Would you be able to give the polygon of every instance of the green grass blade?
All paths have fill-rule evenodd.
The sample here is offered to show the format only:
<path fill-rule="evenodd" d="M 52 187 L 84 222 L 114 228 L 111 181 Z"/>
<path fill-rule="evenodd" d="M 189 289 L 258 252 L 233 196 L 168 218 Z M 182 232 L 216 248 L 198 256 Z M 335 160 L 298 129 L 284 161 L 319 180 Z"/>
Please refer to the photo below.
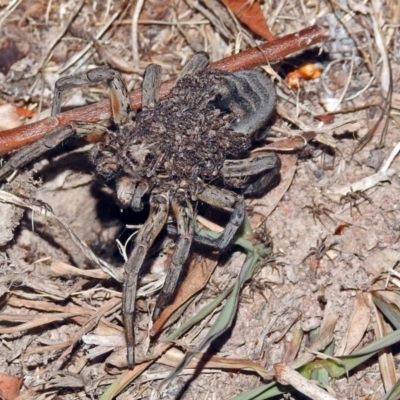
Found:
<path fill-rule="evenodd" d="M 371 294 L 372 299 L 374 303 L 377 307 L 395 327 L 396 329 L 400 329 L 400 311 L 398 306 L 400 299 L 399 294 L 393 292 L 377 291 Z M 390 299 L 387 298 L 389 295 Z"/>
<path fill-rule="evenodd" d="M 400 330 L 391 333 L 382 338 L 377 340 L 354 353 L 350 355 L 346 356 L 337 357 L 341 364 L 332 359 L 316 359 L 297 369 L 302 375 L 308 379 L 317 379 L 323 385 L 327 383 L 328 378 L 341 378 L 348 372 L 362 364 L 377 353 L 378 351 L 396 343 L 400 342 Z M 279 386 L 276 382 L 272 382 L 267 385 L 263 385 L 234 397 L 230 400 L 263 400 L 272 397 L 271 392 L 275 395 L 282 393 L 287 393 L 291 391 L 291 387 L 285 387 L 283 392 L 279 390 Z M 400 383 L 398 382 L 388 395 L 383 400 L 391 400 L 400 399 Z"/>
<path fill-rule="evenodd" d="M 233 400 L 262 400 L 271 398 L 278 395 L 288 393 L 287 387 L 283 390 L 284 389 L 280 389 L 276 383 L 277 382 L 271 382 L 273 383 L 266 384 L 242 393 L 230 399 Z"/>
<path fill-rule="evenodd" d="M 382 400 L 396 400 L 400 399 L 400 381 L 397 381 L 395 385 L 393 387 L 385 396 Z"/>

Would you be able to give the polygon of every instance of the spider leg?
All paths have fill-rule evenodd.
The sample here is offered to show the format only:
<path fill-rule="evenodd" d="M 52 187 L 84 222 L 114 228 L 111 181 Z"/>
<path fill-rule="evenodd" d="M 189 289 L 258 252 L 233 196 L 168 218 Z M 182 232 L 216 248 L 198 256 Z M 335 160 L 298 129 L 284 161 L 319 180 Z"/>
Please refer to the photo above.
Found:
<path fill-rule="evenodd" d="M 132 119 L 135 114 L 130 105 L 129 100 L 128 92 L 124 83 L 118 72 L 108 68 L 97 68 L 89 71 L 61 78 L 56 83 L 54 96 L 51 113 L 54 116 L 60 112 L 62 93 L 66 89 L 92 83 L 107 82 L 111 92 L 111 103 L 113 118 L 115 123 L 120 126 L 124 124 L 128 126 L 128 122 Z M 9 161 L 0 171 L 0 180 L 9 174 L 14 170 L 23 166 L 52 148 L 53 148 L 69 137 L 75 135 L 88 138 L 92 135 L 97 136 L 102 136 L 108 131 L 107 128 L 99 124 L 72 122 L 67 125 L 58 127 L 47 136 L 32 144 L 24 148 L 9 160 Z"/>
<path fill-rule="evenodd" d="M 153 108 L 159 99 L 159 93 L 161 82 L 161 67 L 155 64 L 151 64 L 146 68 L 145 72 L 142 85 L 142 112 Z"/>
<path fill-rule="evenodd" d="M 269 190 L 279 182 L 279 172 L 281 165 L 279 157 L 274 153 L 267 153 L 260 156 L 239 160 L 226 160 L 223 165 L 221 172 L 228 184 L 234 187 L 244 189 L 244 194 L 250 194 L 254 195 L 262 193 Z M 235 182 L 235 178 L 246 178 L 257 175 L 261 175 L 252 183 L 242 182 Z"/>
<path fill-rule="evenodd" d="M 127 345 L 127 359 L 129 368 L 133 368 L 135 361 L 135 347 L 134 324 L 135 304 L 138 281 L 138 277 L 143 263 L 149 249 L 167 221 L 169 204 L 166 196 L 160 195 L 150 198 L 150 214 L 144 225 L 140 229 L 135 244 L 134 248 L 125 265 L 125 281 L 123 289 L 123 295 L 122 308 L 124 320 L 126 341 Z"/>
<path fill-rule="evenodd" d="M 109 68 L 96 68 L 85 72 L 79 73 L 61 78 L 56 82 L 51 114 L 53 116 L 60 113 L 62 95 L 64 90 L 88 84 L 106 82 L 110 89 L 111 108 L 114 122 L 119 126 L 124 125 L 132 119 L 135 114 L 131 107 L 127 89 L 119 73 Z"/>
<path fill-rule="evenodd" d="M 50 150 L 68 138 L 74 136 L 87 138 L 91 136 L 96 137 L 96 139 L 100 138 L 108 132 L 107 128 L 101 124 L 89 123 L 72 122 L 67 125 L 61 126 L 50 132 L 50 134 L 35 142 L 25 147 L 9 159 L 9 160 L 0 170 L 0 181 L 15 170 L 24 166 L 31 161 L 37 158 L 46 152 Z"/>
<path fill-rule="evenodd" d="M 234 131 L 246 134 L 255 132 L 264 125 L 269 118 L 274 108 L 276 100 L 276 90 L 274 85 L 268 77 L 260 72 L 256 71 L 237 71 L 226 78 L 227 87 L 221 90 L 220 97 L 217 104 L 222 108 L 230 109 L 237 117 L 236 122 L 231 126 Z M 255 140 L 260 140 L 264 136 L 255 135 Z"/>
<path fill-rule="evenodd" d="M 177 233 L 179 236 L 171 261 L 167 276 L 163 287 L 157 299 L 153 315 L 153 320 L 157 319 L 165 307 L 170 301 L 174 294 L 180 278 L 183 266 L 187 260 L 193 239 L 195 224 L 195 218 L 193 208 L 190 201 L 186 199 L 174 199 L 171 204 L 175 217 L 177 225 Z"/>
<path fill-rule="evenodd" d="M 194 55 L 185 65 L 177 77 L 176 82 L 177 82 L 187 75 L 192 75 L 202 71 L 205 70 L 209 63 L 209 56 L 207 53 L 203 52 L 198 52 L 194 54 Z"/>
<path fill-rule="evenodd" d="M 229 220 L 224 230 L 219 237 L 215 239 L 197 236 L 196 238 L 196 242 L 200 243 L 219 250 L 225 249 L 230 243 L 240 227 L 244 219 L 246 211 L 245 206 L 244 198 L 230 191 L 204 185 L 197 195 L 198 199 L 218 208 L 233 210 Z"/>
<path fill-rule="evenodd" d="M 225 160 L 221 171 L 222 175 L 227 178 L 234 177 L 249 176 L 258 174 L 267 170 L 273 170 L 280 167 L 280 161 L 275 153 L 267 153 L 260 156 L 253 157 L 245 159 L 235 160 Z"/>
<path fill-rule="evenodd" d="M 0 170 L 0 181 L 10 174 L 15 170 L 26 165 L 30 161 L 37 158 L 45 152 L 49 150 L 67 138 L 73 135 L 73 132 L 70 126 L 63 126 L 54 130 L 48 135 L 36 142 L 23 148 L 17 153 L 9 159 L 9 160 Z"/>

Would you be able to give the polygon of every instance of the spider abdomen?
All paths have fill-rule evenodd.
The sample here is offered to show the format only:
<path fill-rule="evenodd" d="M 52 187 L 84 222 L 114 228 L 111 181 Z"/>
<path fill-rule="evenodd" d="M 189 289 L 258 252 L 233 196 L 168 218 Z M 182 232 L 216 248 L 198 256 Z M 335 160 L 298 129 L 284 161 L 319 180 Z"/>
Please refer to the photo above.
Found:
<path fill-rule="evenodd" d="M 216 71 L 207 71 L 194 75 L 188 75 L 181 79 L 166 98 L 158 103 L 152 111 L 147 111 L 143 117 L 139 114 L 137 126 L 128 140 L 126 153 L 128 163 L 133 164 L 143 172 L 148 171 L 153 171 L 153 179 L 156 185 L 164 185 L 179 184 L 181 180 L 196 181 L 197 176 L 206 181 L 216 177 L 227 157 L 237 157 L 250 147 L 249 135 L 232 131 L 231 126 L 236 117 L 234 113 L 220 108 L 215 100 L 219 93 L 218 88 L 223 84 L 228 74 Z M 142 151 L 146 147 L 146 157 Z"/>

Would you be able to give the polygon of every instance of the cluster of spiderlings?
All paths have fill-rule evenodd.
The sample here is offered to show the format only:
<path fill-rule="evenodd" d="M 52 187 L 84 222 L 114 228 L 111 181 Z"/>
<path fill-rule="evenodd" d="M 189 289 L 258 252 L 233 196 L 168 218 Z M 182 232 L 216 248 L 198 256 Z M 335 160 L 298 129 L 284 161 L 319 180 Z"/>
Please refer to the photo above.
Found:
<path fill-rule="evenodd" d="M 236 157 L 250 146 L 250 141 L 248 135 L 235 132 L 230 128 L 235 117 L 232 113 L 219 109 L 212 100 L 215 98 L 215 86 L 220 84 L 226 74 L 218 71 L 208 72 L 186 76 L 178 82 L 167 98 L 157 104 L 154 110 L 139 117 L 136 129 L 128 140 L 126 154 L 132 170 L 138 179 L 148 177 L 156 187 L 166 184 L 178 187 L 182 181 L 195 182 L 197 177 L 205 181 L 217 177 L 225 159 L 229 157 Z"/>

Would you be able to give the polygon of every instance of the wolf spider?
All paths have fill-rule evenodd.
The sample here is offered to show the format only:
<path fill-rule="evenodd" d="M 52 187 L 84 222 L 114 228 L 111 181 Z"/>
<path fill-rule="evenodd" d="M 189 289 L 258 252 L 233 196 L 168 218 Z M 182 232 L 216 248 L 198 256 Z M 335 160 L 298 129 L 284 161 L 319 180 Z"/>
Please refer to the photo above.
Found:
<path fill-rule="evenodd" d="M 229 245 L 241 225 L 245 215 L 244 195 L 264 193 L 279 181 L 280 159 L 273 153 L 250 157 L 251 141 L 263 139 L 257 132 L 270 117 L 277 99 L 273 83 L 259 71 L 226 72 L 206 70 L 209 59 L 205 52 L 196 54 L 185 66 L 178 76 L 175 86 L 164 100 L 159 101 L 161 67 L 153 64 L 146 68 L 142 85 L 142 110 L 137 114 L 131 107 L 126 87 L 118 73 L 110 68 L 98 68 L 59 79 L 56 84 L 52 110 L 52 116 L 60 112 L 62 92 L 66 89 L 92 83 L 106 82 L 110 89 L 112 125 L 108 126 L 99 123 L 71 122 L 54 130 L 46 137 L 20 151 L 0 170 L 0 180 L 17 168 L 21 167 L 72 136 L 90 139 L 94 137 L 101 140 L 90 150 L 90 159 L 96 175 L 101 181 L 114 187 L 116 202 L 120 207 L 140 211 L 143 207 L 144 198 L 149 198 L 150 210 L 148 218 L 138 232 L 134 247 L 125 264 L 122 310 L 124 319 L 128 365 L 131 369 L 135 363 L 134 314 L 139 274 L 147 253 L 166 223 L 171 210 L 176 223 L 177 240 L 164 285 L 157 299 L 153 315 L 154 321 L 173 297 L 193 242 L 196 238 L 196 211 L 198 201 L 232 213 L 224 230 L 217 239 L 201 238 L 200 242 L 214 249 L 223 250 Z M 233 191 L 216 185 L 222 185 L 236 189 Z"/>
<path fill-rule="evenodd" d="M 370 205 L 371 203 L 372 205 L 372 200 L 364 191 L 360 190 L 353 191 L 352 187 L 351 189 L 350 187 L 350 191 L 346 194 L 340 197 L 340 203 L 343 207 L 345 204 L 349 204 L 351 218 L 353 215 L 353 208 L 356 208 L 359 214 L 361 215 L 361 212 L 358 206 L 363 200 L 368 201 Z"/>

